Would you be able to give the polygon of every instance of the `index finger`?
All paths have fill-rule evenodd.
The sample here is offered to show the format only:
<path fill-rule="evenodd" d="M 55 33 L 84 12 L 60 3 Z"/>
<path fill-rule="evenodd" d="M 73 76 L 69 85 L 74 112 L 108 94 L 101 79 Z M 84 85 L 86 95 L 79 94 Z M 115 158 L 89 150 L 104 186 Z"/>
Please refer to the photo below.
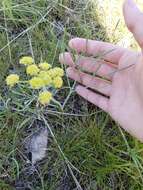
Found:
<path fill-rule="evenodd" d="M 96 56 L 101 54 L 101 57 L 103 54 L 103 59 L 110 62 L 117 64 L 118 64 L 119 61 L 121 57 L 127 50 L 119 46 L 110 44 L 111 43 L 104 42 L 93 40 L 89 40 L 82 38 L 75 38 L 71 40 L 70 39 L 69 45 L 73 50 L 74 48 L 77 52 L 81 53 L 85 53 L 89 55 Z"/>

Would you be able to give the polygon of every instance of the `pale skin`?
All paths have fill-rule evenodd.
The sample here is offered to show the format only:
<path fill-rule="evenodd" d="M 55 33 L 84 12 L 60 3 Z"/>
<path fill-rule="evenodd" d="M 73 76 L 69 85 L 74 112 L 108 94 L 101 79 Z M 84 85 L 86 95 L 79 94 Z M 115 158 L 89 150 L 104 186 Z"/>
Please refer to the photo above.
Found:
<path fill-rule="evenodd" d="M 70 48 L 75 49 L 79 53 L 86 53 L 87 57 L 80 57 L 75 64 L 70 53 L 66 52 L 60 55 L 60 63 L 68 65 L 67 73 L 70 78 L 77 81 L 79 84 L 76 88 L 77 93 L 88 101 L 104 110 L 105 112 L 109 113 L 114 120 L 123 128 L 127 131 L 133 136 L 143 142 L 143 15 L 137 7 L 133 0 L 125 0 L 123 7 L 123 11 L 126 24 L 130 32 L 132 32 L 142 51 L 138 52 L 135 52 L 109 43 L 84 39 L 80 38 L 76 38 L 72 39 L 69 43 Z M 109 52 L 104 55 L 104 60 L 97 61 L 90 56 L 93 55 L 99 54 L 105 52 Z M 78 63 L 82 71 L 75 67 Z M 96 73 L 97 77 L 91 73 Z M 104 81 L 101 77 L 105 77 Z M 88 71 L 88 75 L 86 72 L 83 71 Z M 98 90 L 101 94 L 97 93 Z"/>

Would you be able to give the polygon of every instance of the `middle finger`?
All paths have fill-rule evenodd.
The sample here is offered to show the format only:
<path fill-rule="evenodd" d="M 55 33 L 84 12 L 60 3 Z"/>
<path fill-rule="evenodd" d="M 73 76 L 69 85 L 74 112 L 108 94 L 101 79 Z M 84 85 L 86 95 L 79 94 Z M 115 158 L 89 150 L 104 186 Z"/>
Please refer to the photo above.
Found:
<path fill-rule="evenodd" d="M 87 72 L 92 73 L 94 75 L 98 75 L 96 76 L 102 77 L 109 80 L 112 80 L 113 75 L 116 71 L 117 70 L 117 66 L 116 65 L 106 61 L 102 60 L 96 60 L 95 58 L 83 57 L 84 56 L 80 57 L 80 55 L 75 62 L 75 64 L 70 53 L 63 53 L 65 54 L 61 55 L 60 60 L 61 63 L 69 65 L 84 71 Z"/>

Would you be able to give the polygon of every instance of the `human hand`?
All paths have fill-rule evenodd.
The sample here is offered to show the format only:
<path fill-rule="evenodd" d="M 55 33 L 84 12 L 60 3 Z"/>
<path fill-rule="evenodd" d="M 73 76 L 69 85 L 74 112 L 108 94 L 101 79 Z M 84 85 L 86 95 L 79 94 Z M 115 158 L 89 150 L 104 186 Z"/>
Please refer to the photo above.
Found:
<path fill-rule="evenodd" d="M 82 85 L 77 85 L 76 92 L 85 99 L 99 107 L 110 114 L 113 119 L 117 122 L 127 131 L 132 135 L 143 141 L 143 52 L 134 52 L 108 43 L 78 38 L 74 38 L 69 42 L 69 46 L 74 49 L 79 53 L 85 53 L 89 55 L 88 57 L 79 56 L 75 64 L 70 53 L 65 53 L 60 56 L 60 62 L 68 65 L 67 73 L 70 78 L 80 83 Z M 124 4 L 123 10 L 126 24 L 128 28 L 133 34 L 136 40 L 140 46 L 143 51 L 143 29 L 142 25 L 143 21 L 143 15 L 132 0 L 126 0 Z M 98 60 L 94 57 L 97 55 L 104 54 L 103 59 Z M 79 66 L 82 70 L 78 69 Z M 102 94 L 96 93 L 98 92 Z"/>

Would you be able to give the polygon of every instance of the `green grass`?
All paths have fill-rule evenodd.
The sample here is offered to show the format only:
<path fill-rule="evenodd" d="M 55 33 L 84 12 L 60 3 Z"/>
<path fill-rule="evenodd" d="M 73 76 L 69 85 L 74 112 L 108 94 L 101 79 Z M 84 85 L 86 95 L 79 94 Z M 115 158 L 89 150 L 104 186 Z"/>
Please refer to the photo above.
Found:
<path fill-rule="evenodd" d="M 110 117 L 97 108 L 94 107 L 77 96 L 74 91 L 74 83 L 65 77 L 65 86 L 57 95 L 57 100 L 62 103 L 65 103 L 64 110 L 47 109 L 43 114 L 42 110 L 34 110 L 34 105 L 25 106 L 21 95 L 14 95 L 8 91 L 4 81 L 7 74 L 13 70 L 22 74 L 22 70 L 18 63 L 19 58 L 24 55 L 32 55 L 38 63 L 41 60 L 46 60 L 55 66 L 59 64 L 58 57 L 60 53 L 68 49 L 67 43 L 69 39 L 76 36 L 103 40 L 121 44 L 127 47 L 130 46 L 138 48 L 132 37 L 126 30 L 121 12 L 121 1 L 114 0 L 102 2 L 98 0 L 96 1 L 54 0 L 56 1 L 46 0 L 25 0 L 21 2 L 20 0 L 5 0 L 0 3 L 0 81 L 1 87 L 0 91 L 1 95 L 0 110 L 0 189 L 12 190 L 18 179 L 21 183 L 25 183 L 31 182 L 31 189 L 38 190 L 44 189 L 47 190 L 69 190 L 80 189 L 91 190 L 102 189 L 106 190 L 117 189 L 123 190 L 127 189 L 134 190 L 138 190 L 143 189 L 143 145 L 131 137 L 123 131 L 112 121 Z M 37 165 L 35 173 L 29 176 L 23 172 L 26 167 L 26 160 L 24 156 L 23 143 L 30 133 L 30 129 L 33 133 L 36 127 L 31 124 L 44 117 L 45 124 L 51 131 L 46 158 Z M 28 89 L 25 89 L 25 93 L 30 93 Z M 8 101 L 10 97 L 13 101 Z"/>

